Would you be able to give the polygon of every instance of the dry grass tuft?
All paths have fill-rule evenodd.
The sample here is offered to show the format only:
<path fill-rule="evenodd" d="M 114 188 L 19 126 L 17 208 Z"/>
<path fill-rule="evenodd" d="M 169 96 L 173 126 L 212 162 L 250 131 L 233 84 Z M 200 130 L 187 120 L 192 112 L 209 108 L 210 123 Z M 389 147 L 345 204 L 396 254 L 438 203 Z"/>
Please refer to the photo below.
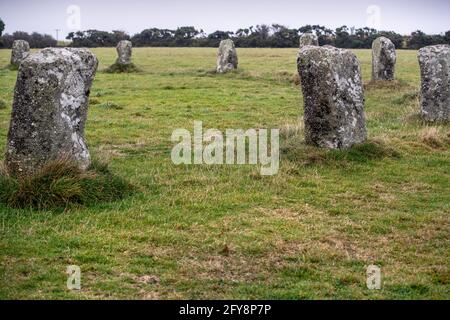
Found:
<path fill-rule="evenodd" d="M 419 137 L 420 141 L 429 146 L 433 148 L 442 148 L 445 144 L 446 143 L 445 138 L 441 137 L 440 129 L 436 127 L 428 127 L 424 129 L 419 133 Z"/>
<path fill-rule="evenodd" d="M 303 135 L 304 129 L 304 125 L 303 121 L 299 120 L 298 122 L 293 124 L 287 123 L 283 125 L 280 129 L 280 136 L 285 139 L 293 138 L 298 137 Z"/>
<path fill-rule="evenodd" d="M 292 77 L 292 81 L 296 86 L 297 84 L 297 86 L 301 84 L 301 79 L 299 74 L 297 73 L 295 73 Z"/>

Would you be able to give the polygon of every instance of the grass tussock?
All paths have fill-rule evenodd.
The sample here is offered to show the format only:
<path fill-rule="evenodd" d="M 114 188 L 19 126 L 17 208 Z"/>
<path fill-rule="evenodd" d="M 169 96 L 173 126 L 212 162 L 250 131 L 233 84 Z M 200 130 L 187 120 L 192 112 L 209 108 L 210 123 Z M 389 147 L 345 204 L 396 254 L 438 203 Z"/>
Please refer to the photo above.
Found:
<path fill-rule="evenodd" d="M 368 81 L 364 83 L 364 89 L 367 91 L 384 89 L 395 90 L 401 90 L 409 86 L 407 82 L 400 80 L 393 80 L 391 81 Z"/>
<path fill-rule="evenodd" d="M 101 103 L 99 99 L 94 98 L 90 98 L 89 103 L 91 105 L 99 105 Z"/>
<path fill-rule="evenodd" d="M 300 85 L 301 83 L 301 79 L 299 73 L 295 73 L 292 77 L 292 82 L 296 85 Z"/>
<path fill-rule="evenodd" d="M 285 140 L 294 139 L 302 135 L 303 135 L 304 129 L 304 122 L 299 120 L 299 122 L 292 124 L 288 123 L 283 125 L 280 129 L 280 134 L 281 138 Z"/>
<path fill-rule="evenodd" d="M 0 99 L 0 109 L 6 109 L 7 107 L 7 103 L 3 100 Z"/>
<path fill-rule="evenodd" d="M 285 126 L 280 130 L 281 142 L 280 150 L 282 156 L 291 162 L 304 166 L 313 165 L 327 165 L 348 163 L 355 162 L 364 163 L 368 161 L 372 161 L 381 160 L 387 158 L 399 158 L 401 153 L 384 141 L 379 139 L 373 139 L 361 144 L 355 145 L 352 148 L 339 150 L 330 150 L 307 145 L 304 140 L 302 133 L 304 129 L 300 126 Z"/>
<path fill-rule="evenodd" d="M 394 104 L 399 105 L 403 105 L 408 104 L 414 101 L 418 101 L 419 97 L 419 93 L 418 90 L 415 90 L 404 93 L 403 95 L 402 95 L 394 99 Z"/>
<path fill-rule="evenodd" d="M 393 147 L 387 144 L 381 140 L 377 140 L 373 139 L 361 144 L 358 144 L 349 149 L 345 150 L 332 150 L 327 153 L 327 159 L 333 161 L 341 161 L 360 162 L 362 163 L 373 160 L 381 160 L 387 158 L 399 158 L 402 154 Z"/>
<path fill-rule="evenodd" d="M 110 202 L 122 199 L 127 196 L 132 194 L 134 190 L 133 186 L 122 178 L 115 175 L 111 172 L 106 164 L 95 160 L 87 171 L 81 171 L 72 161 L 65 159 L 59 159 L 49 163 L 33 175 L 17 178 L 9 175 L 3 166 L 0 171 L 0 202 L 12 208 L 31 208 L 41 210 L 45 210 L 59 208 L 63 208 L 73 205 L 89 206 L 103 202 Z"/>
<path fill-rule="evenodd" d="M 447 136 L 442 135 L 440 129 L 436 127 L 429 127 L 424 129 L 419 133 L 419 138 L 421 142 L 430 147 L 436 149 L 438 149 L 449 145 L 450 139 L 450 131 Z"/>
<path fill-rule="evenodd" d="M 107 102 L 99 104 L 98 105 L 99 109 L 100 108 L 115 110 L 122 110 L 123 108 L 124 107 L 120 105 L 113 102 L 111 102 L 107 101 Z"/>
<path fill-rule="evenodd" d="M 8 65 L 3 69 L 7 70 L 12 71 L 17 71 L 19 70 L 19 66 L 10 64 Z"/>
<path fill-rule="evenodd" d="M 107 73 L 138 73 L 142 72 L 136 65 L 132 63 L 130 64 L 124 65 L 116 63 L 115 63 L 109 67 L 104 71 Z"/>

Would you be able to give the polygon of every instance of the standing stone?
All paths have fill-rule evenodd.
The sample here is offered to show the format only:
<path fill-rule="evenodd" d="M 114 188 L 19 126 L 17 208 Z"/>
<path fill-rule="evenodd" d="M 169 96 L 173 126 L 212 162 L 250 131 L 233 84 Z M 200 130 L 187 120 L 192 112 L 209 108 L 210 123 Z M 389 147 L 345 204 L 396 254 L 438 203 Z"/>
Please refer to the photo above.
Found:
<path fill-rule="evenodd" d="M 74 161 L 84 171 L 90 164 L 90 154 L 84 136 L 84 131 L 88 108 L 88 98 L 91 86 L 98 64 L 97 58 L 87 49 L 64 48 L 47 48 L 35 54 L 31 55 L 22 62 L 15 89 L 12 114 L 6 150 L 6 166 L 9 172 L 14 175 L 25 175 L 35 172 L 49 161 L 64 157 Z"/>
<path fill-rule="evenodd" d="M 423 48 L 419 50 L 419 61 L 421 72 L 421 96 L 420 100 L 422 117 L 427 121 L 432 122 L 444 122 L 450 120 L 450 45 L 437 45 Z"/>
<path fill-rule="evenodd" d="M 367 137 L 365 125 L 363 85 L 362 81 L 360 65 L 355 55 L 349 50 L 338 49 L 330 46 L 324 47 L 307 46 L 300 49 L 298 60 L 298 69 L 301 76 L 305 112 L 304 116 L 305 126 L 305 138 L 307 143 L 320 147 L 334 149 L 344 149 L 365 141 Z"/>
<path fill-rule="evenodd" d="M 391 81 L 395 79 L 395 73 L 396 55 L 395 46 L 391 40 L 385 37 L 378 37 L 372 44 L 372 81 Z"/>
<path fill-rule="evenodd" d="M 132 45 L 131 41 L 125 40 L 121 40 L 118 44 L 116 48 L 118 56 L 116 63 L 120 65 L 129 65 L 131 64 L 132 50 Z"/>
<path fill-rule="evenodd" d="M 30 47 L 28 42 L 23 40 L 15 40 L 13 43 L 12 47 L 11 60 L 11 65 L 17 68 L 19 67 L 21 62 L 29 55 L 30 51 Z"/>
<path fill-rule="evenodd" d="M 302 35 L 301 36 L 299 41 L 300 45 L 299 44 L 300 49 L 305 46 L 319 46 L 318 38 L 317 35 L 316 35 L 312 33 L 305 33 Z"/>
<path fill-rule="evenodd" d="M 238 65 L 238 58 L 234 43 L 232 40 L 229 39 L 221 41 L 218 52 L 217 65 L 217 73 L 225 73 L 232 70 L 237 69 Z"/>

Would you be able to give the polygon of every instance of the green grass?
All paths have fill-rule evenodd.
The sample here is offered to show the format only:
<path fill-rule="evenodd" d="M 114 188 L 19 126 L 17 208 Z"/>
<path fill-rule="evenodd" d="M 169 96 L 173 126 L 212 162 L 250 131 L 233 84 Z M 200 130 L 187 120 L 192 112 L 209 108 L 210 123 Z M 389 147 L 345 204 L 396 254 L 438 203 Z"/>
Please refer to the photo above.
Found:
<path fill-rule="evenodd" d="M 93 155 L 108 158 L 112 172 L 124 177 L 139 189 L 138 193 L 120 200 L 85 207 L 43 211 L 0 207 L 0 298 L 113 299 L 127 298 L 148 299 L 206 298 L 319 299 L 449 299 L 449 211 L 450 196 L 449 125 L 430 126 L 420 121 L 417 94 L 420 74 L 415 51 L 398 51 L 398 81 L 387 85 L 366 85 L 366 110 L 369 141 L 348 151 L 321 150 L 304 145 L 301 121 L 303 105 L 300 88 L 296 84 L 296 49 L 238 49 L 240 70 L 224 75 L 214 75 L 216 49 L 157 48 L 134 50 L 134 62 L 142 71 L 138 73 L 110 74 L 102 72 L 116 60 L 115 49 L 93 49 L 100 61 L 100 68 L 93 85 L 86 134 Z M 272 177 L 261 177 L 255 166 L 174 166 L 170 159 L 172 131 L 177 128 L 192 130 L 194 120 L 203 121 L 206 128 L 282 128 L 280 173 Z M 3 69 L 8 63 L 10 51 L 0 49 L 0 99 L 6 101 L 7 109 L 0 109 L 0 157 L 3 157 L 17 72 Z M 371 291 L 366 288 L 366 265 L 380 265 L 383 276 L 383 290 Z M 82 291 L 74 292 L 66 290 L 66 266 L 80 265 L 82 273 Z M 355 51 L 361 61 L 364 80 L 370 81 L 371 51 Z M 107 108 L 114 104 L 122 108 Z"/>

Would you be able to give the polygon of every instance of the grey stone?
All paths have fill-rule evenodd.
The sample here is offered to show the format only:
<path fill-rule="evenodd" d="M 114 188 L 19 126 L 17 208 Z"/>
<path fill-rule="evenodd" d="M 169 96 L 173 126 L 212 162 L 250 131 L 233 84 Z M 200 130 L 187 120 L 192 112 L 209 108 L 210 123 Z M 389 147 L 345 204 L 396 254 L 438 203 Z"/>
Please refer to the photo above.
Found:
<path fill-rule="evenodd" d="M 12 47 L 11 60 L 10 62 L 12 66 L 19 67 L 21 62 L 30 54 L 30 47 L 28 42 L 23 40 L 15 40 L 13 43 Z"/>
<path fill-rule="evenodd" d="M 300 49 L 298 60 L 298 69 L 301 79 L 304 103 L 305 139 L 308 144 L 324 148 L 337 149 L 344 149 L 365 141 L 367 137 L 364 110 L 364 96 L 360 65 L 355 55 L 349 50 L 338 49 L 330 46 L 322 47 L 306 46 Z"/>
<path fill-rule="evenodd" d="M 116 63 L 122 65 L 128 65 L 132 63 L 131 61 L 132 53 L 132 43 L 127 40 L 123 40 L 118 43 L 118 44 L 116 48 L 118 56 Z"/>
<path fill-rule="evenodd" d="M 46 48 L 35 54 L 30 55 L 22 63 L 20 68 L 15 89 L 12 114 L 6 150 L 6 168 L 12 175 L 25 175 L 35 172 L 49 161 L 64 157 L 74 161 L 84 171 L 90 164 L 90 154 L 84 136 L 84 131 L 88 108 L 88 97 L 98 64 L 97 58 L 87 49 L 64 48 Z"/>
<path fill-rule="evenodd" d="M 419 50 L 419 61 L 421 72 L 421 92 L 420 96 L 421 112 L 424 119 L 430 122 L 445 122 L 450 120 L 450 45 L 437 45 L 423 48 Z"/>
<path fill-rule="evenodd" d="M 391 40 L 385 37 L 378 37 L 372 44 L 372 81 L 391 81 L 395 79 L 396 52 L 395 46 Z"/>
<path fill-rule="evenodd" d="M 218 52 L 217 65 L 217 73 L 225 73 L 232 70 L 237 69 L 238 65 L 238 58 L 234 43 L 232 40 L 229 39 L 221 41 Z"/>
<path fill-rule="evenodd" d="M 300 49 L 305 46 L 319 46 L 318 38 L 316 34 L 310 33 L 306 33 L 302 34 L 299 40 L 299 47 Z"/>

